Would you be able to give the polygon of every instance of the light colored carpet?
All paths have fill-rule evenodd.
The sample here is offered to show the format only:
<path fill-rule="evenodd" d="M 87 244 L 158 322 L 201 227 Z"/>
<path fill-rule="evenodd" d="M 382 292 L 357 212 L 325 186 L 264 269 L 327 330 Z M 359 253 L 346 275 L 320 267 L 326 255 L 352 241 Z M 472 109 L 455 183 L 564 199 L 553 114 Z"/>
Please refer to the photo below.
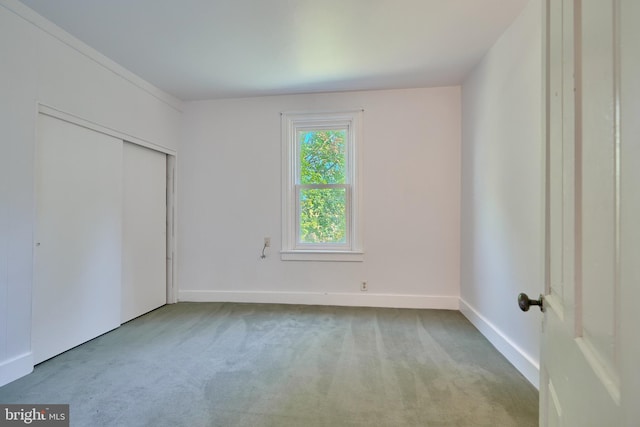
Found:
<path fill-rule="evenodd" d="M 71 425 L 79 427 L 190 426 L 258 427 L 375 426 L 538 426 L 538 393 L 458 311 L 219 303 L 181 303 L 161 308 L 37 366 L 32 374 L 0 388 L 0 403 L 70 403 Z"/>

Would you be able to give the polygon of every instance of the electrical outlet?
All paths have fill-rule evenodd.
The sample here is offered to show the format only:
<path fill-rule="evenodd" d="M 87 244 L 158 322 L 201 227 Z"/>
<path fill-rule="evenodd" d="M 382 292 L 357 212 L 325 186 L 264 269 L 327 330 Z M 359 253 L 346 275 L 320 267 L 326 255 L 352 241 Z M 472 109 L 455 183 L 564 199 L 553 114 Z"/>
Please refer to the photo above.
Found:
<path fill-rule="evenodd" d="M 366 281 L 362 281 L 364 282 L 361 282 L 361 288 L 360 290 L 364 292 L 367 291 L 368 291 L 368 285 Z"/>
<path fill-rule="evenodd" d="M 265 247 L 270 247 L 271 245 L 271 238 L 269 237 L 265 237 L 264 239 L 264 243 Z"/>

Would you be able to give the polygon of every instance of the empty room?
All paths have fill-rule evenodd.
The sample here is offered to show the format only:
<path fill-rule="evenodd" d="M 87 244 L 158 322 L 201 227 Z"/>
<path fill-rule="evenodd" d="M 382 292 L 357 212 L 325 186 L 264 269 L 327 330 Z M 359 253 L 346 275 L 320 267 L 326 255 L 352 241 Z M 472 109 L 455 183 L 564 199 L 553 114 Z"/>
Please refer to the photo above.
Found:
<path fill-rule="evenodd" d="M 640 377 L 634 365 L 640 357 L 635 301 L 640 299 L 640 143 L 640 52 L 640 3 L 634 0 L 0 0 L 0 359 L 0 425 L 133 426 L 635 426 L 640 418 Z"/>

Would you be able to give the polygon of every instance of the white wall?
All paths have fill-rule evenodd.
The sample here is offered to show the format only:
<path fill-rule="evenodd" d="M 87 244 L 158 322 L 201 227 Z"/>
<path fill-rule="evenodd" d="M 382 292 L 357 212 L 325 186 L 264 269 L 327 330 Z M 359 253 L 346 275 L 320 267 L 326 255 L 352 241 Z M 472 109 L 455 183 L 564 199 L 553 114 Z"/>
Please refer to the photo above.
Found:
<path fill-rule="evenodd" d="M 0 386 L 32 370 L 31 345 L 31 297 L 35 200 L 34 189 L 34 161 L 37 103 L 42 103 L 133 137 L 173 150 L 177 147 L 180 116 L 180 103 L 151 86 L 71 37 L 15 0 L 0 0 L 0 125 L 2 132 L 0 138 Z"/>
<path fill-rule="evenodd" d="M 178 168 L 179 198 L 178 241 L 180 300 L 276 302 L 318 304 L 458 308 L 459 284 L 460 87 L 299 95 L 195 102 L 187 104 L 184 116 L 184 134 Z M 281 157 L 280 112 L 287 111 L 344 109 L 364 107 L 364 180 L 365 262 L 319 262 L 281 261 L 279 254 L 281 235 Z M 259 258 L 264 236 L 272 237 L 272 246 L 265 261 Z M 360 282 L 368 280 L 369 292 L 359 292 Z"/>
<path fill-rule="evenodd" d="M 522 313 L 516 303 L 517 293 L 524 292 L 535 299 L 544 290 L 544 187 L 543 141 L 541 131 L 542 94 L 541 5 L 540 0 L 532 0 L 517 19 L 496 43 L 464 83 L 462 93 L 462 193 L 461 216 L 461 310 L 532 383 L 538 385 L 540 316 L 539 310 Z"/>

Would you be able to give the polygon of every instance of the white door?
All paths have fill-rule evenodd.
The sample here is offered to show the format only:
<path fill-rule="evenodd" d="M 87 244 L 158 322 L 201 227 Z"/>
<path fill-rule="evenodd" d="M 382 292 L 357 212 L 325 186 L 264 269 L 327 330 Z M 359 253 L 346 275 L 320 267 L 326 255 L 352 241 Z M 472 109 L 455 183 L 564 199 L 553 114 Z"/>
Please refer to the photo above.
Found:
<path fill-rule="evenodd" d="M 36 217 L 34 271 L 32 302 L 32 347 L 34 362 L 38 363 L 115 328 L 120 325 L 121 279 L 122 173 L 122 141 L 76 125 L 41 114 L 38 119 L 36 158 Z"/>
<path fill-rule="evenodd" d="M 166 249 L 166 184 L 167 180 L 166 165 L 166 154 L 137 145 L 125 142 L 124 147 L 124 198 L 122 280 L 122 322 L 125 322 L 163 305 L 167 302 L 166 269 L 167 262 Z"/>
<path fill-rule="evenodd" d="M 640 3 L 636 0 L 545 0 L 548 39 L 546 60 L 548 185 L 547 190 L 547 236 L 548 268 L 542 340 L 540 422 L 542 426 L 595 427 L 640 425 L 640 369 L 636 366 L 640 361 L 640 318 L 636 304 L 640 297 L 640 143 L 640 30 Z"/>

